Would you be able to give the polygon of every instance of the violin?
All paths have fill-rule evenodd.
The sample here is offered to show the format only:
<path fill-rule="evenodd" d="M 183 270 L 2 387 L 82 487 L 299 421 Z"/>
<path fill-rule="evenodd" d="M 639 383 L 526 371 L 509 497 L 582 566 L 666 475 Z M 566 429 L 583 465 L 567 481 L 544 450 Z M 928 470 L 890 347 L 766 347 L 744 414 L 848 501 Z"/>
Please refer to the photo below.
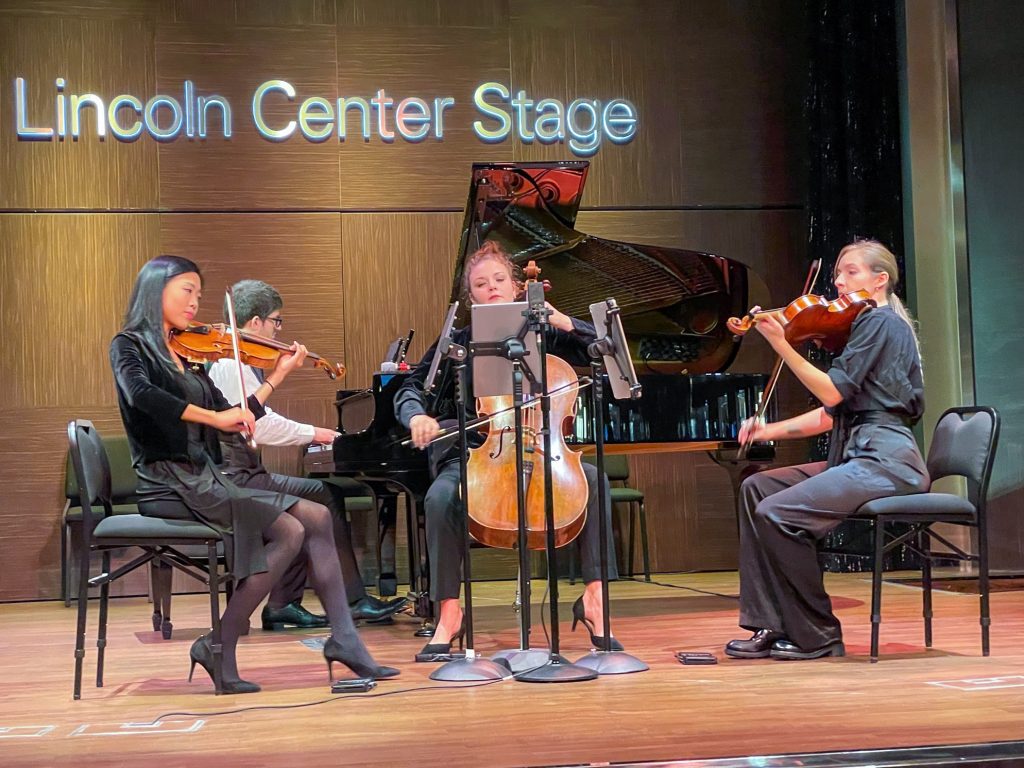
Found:
<path fill-rule="evenodd" d="M 511 396 L 476 398 L 477 412 L 490 420 L 484 445 L 470 450 L 467 466 L 469 529 L 474 538 L 490 547 L 515 548 L 518 540 L 518 515 L 517 494 L 520 475 L 517 469 L 514 412 Z M 558 397 L 554 393 L 575 392 L 580 384 L 570 364 L 549 354 L 545 359 L 550 408 L 550 446 L 555 546 L 560 547 L 572 541 L 580 532 L 585 521 L 589 489 L 582 465 L 582 453 L 568 449 L 563 435 L 575 419 L 577 397 Z M 528 549 L 543 550 L 546 542 L 543 419 L 539 398 L 534 398 L 522 407 L 523 428 L 522 479 L 525 489 Z M 525 271 L 528 282 L 535 282 L 540 271 L 532 261 Z"/>
<path fill-rule="evenodd" d="M 809 294 L 798 297 L 783 308 L 751 312 L 742 318 L 729 318 L 726 325 L 735 336 L 744 336 L 763 316 L 772 315 L 784 326 L 786 340 L 794 346 L 807 341 L 814 341 L 829 352 L 839 352 L 849 339 L 853 323 L 862 312 L 876 304 L 868 290 L 859 290 L 830 301 L 821 296 Z"/>
<path fill-rule="evenodd" d="M 191 323 L 185 331 L 171 329 L 170 346 L 180 356 L 193 363 L 211 362 L 227 357 L 235 357 L 231 331 L 223 324 L 207 324 Z M 273 369 L 281 355 L 292 352 L 291 345 L 244 331 L 238 331 L 239 351 L 242 363 L 264 369 Z M 313 353 L 307 353 L 307 359 L 313 362 L 314 367 L 323 369 L 332 380 L 343 377 L 347 371 L 343 364 L 334 364 Z"/>

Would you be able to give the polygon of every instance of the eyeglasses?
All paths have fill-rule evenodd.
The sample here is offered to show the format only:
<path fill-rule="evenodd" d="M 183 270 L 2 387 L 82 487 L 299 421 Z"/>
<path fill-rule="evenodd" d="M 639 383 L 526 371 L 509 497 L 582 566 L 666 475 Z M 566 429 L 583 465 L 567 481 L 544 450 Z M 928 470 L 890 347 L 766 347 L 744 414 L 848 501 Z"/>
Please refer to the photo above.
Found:
<path fill-rule="evenodd" d="M 276 329 L 280 330 L 283 324 L 283 318 L 279 316 L 275 317 L 266 317 L 264 321 L 274 323 Z"/>

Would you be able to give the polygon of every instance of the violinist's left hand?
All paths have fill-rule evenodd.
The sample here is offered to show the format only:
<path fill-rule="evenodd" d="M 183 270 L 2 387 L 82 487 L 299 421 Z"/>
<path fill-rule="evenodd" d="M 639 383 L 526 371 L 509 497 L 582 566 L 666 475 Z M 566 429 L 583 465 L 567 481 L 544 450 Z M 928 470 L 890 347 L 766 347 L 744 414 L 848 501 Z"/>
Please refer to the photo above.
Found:
<path fill-rule="evenodd" d="M 281 353 L 275 366 L 273 372 L 278 374 L 283 378 L 293 371 L 293 370 L 302 366 L 307 354 L 307 350 L 305 346 L 297 342 L 294 342 L 290 351 Z"/>
<path fill-rule="evenodd" d="M 755 326 L 758 331 L 778 353 L 782 351 L 780 345 L 789 345 L 785 337 L 785 330 L 783 326 L 773 314 L 765 314 L 758 317 Z"/>
<path fill-rule="evenodd" d="M 549 302 L 545 302 L 547 308 L 551 313 L 548 320 L 551 325 L 564 331 L 573 332 L 573 326 L 571 318 L 558 310 Z"/>

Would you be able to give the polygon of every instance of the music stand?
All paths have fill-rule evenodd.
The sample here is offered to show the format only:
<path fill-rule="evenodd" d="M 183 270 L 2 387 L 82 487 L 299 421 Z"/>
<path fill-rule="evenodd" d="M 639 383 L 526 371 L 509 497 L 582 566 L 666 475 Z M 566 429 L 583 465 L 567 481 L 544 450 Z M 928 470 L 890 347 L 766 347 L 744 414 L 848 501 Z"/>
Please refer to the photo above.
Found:
<path fill-rule="evenodd" d="M 545 333 L 549 311 L 546 306 L 542 284 L 534 282 L 527 285 L 527 302 L 473 306 L 473 340 L 469 346 L 474 368 L 474 391 L 479 397 L 484 390 L 495 396 L 512 394 L 515 423 L 519 566 L 522 609 L 520 613 L 520 648 L 499 653 L 494 658 L 507 663 L 516 673 L 516 679 L 523 682 L 568 682 L 595 679 L 597 672 L 575 665 L 559 654 L 558 594 L 552 487 L 551 458 L 550 402 L 547 396 L 547 375 Z M 524 476 L 522 407 L 524 398 L 523 377 L 529 380 L 531 393 L 540 397 L 542 420 L 546 542 L 548 581 L 551 604 L 551 649 L 541 654 L 530 648 L 529 629 L 531 607 Z M 478 374 L 485 379 L 478 384 Z"/>
<path fill-rule="evenodd" d="M 621 321 L 620 310 L 614 298 L 609 298 L 605 301 L 592 304 L 590 310 L 598 339 L 588 346 L 592 369 L 599 508 L 600 512 L 599 533 L 603 622 L 602 635 L 605 647 L 595 649 L 577 661 L 577 665 L 591 669 L 601 675 L 622 674 L 649 670 L 649 666 L 625 651 L 611 651 L 610 620 L 610 604 L 608 582 L 608 523 L 605 511 L 607 502 L 604 479 L 604 430 L 603 369 L 607 369 L 613 396 L 617 399 L 639 399 L 643 393 L 633 367 Z"/>
<path fill-rule="evenodd" d="M 466 422 L 465 404 L 467 395 L 465 370 L 467 353 L 466 348 L 452 341 L 452 329 L 459 302 L 454 302 L 450 307 L 425 385 L 425 391 L 433 387 L 441 360 L 453 359 L 456 376 L 456 408 L 458 416 L 458 425 L 461 484 L 460 488 L 463 505 L 463 586 L 465 597 L 466 646 L 464 656 L 451 655 L 449 660 L 430 675 L 430 679 L 444 681 L 487 681 L 504 679 L 512 674 L 506 666 L 475 655 L 474 644 L 470 548 L 467 505 L 468 493 Z"/>

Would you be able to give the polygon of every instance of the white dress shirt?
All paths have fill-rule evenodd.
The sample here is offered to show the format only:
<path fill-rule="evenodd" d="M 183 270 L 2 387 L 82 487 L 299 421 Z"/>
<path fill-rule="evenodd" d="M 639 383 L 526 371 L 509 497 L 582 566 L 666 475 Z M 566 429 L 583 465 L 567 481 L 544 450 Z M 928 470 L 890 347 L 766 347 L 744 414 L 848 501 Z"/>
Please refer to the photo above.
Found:
<path fill-rule="evenodd" d="M 312 442 L 315 434 L 314 426 L 293 421 L 265 406 L 266 416 L 257 420 L 254 437 L 257 445 L 279 446 L 306 445 Z M 209 375 L 229 403 L 236 404 L 241 402 L 236 361 L 231 358 L 223 358 L 214 362 L 209 371 Z M 251 366 L 243 364 L 242 368 L 245 389 L 247 394 L 251 394 L 257 390 L 261 384 Z"/>

